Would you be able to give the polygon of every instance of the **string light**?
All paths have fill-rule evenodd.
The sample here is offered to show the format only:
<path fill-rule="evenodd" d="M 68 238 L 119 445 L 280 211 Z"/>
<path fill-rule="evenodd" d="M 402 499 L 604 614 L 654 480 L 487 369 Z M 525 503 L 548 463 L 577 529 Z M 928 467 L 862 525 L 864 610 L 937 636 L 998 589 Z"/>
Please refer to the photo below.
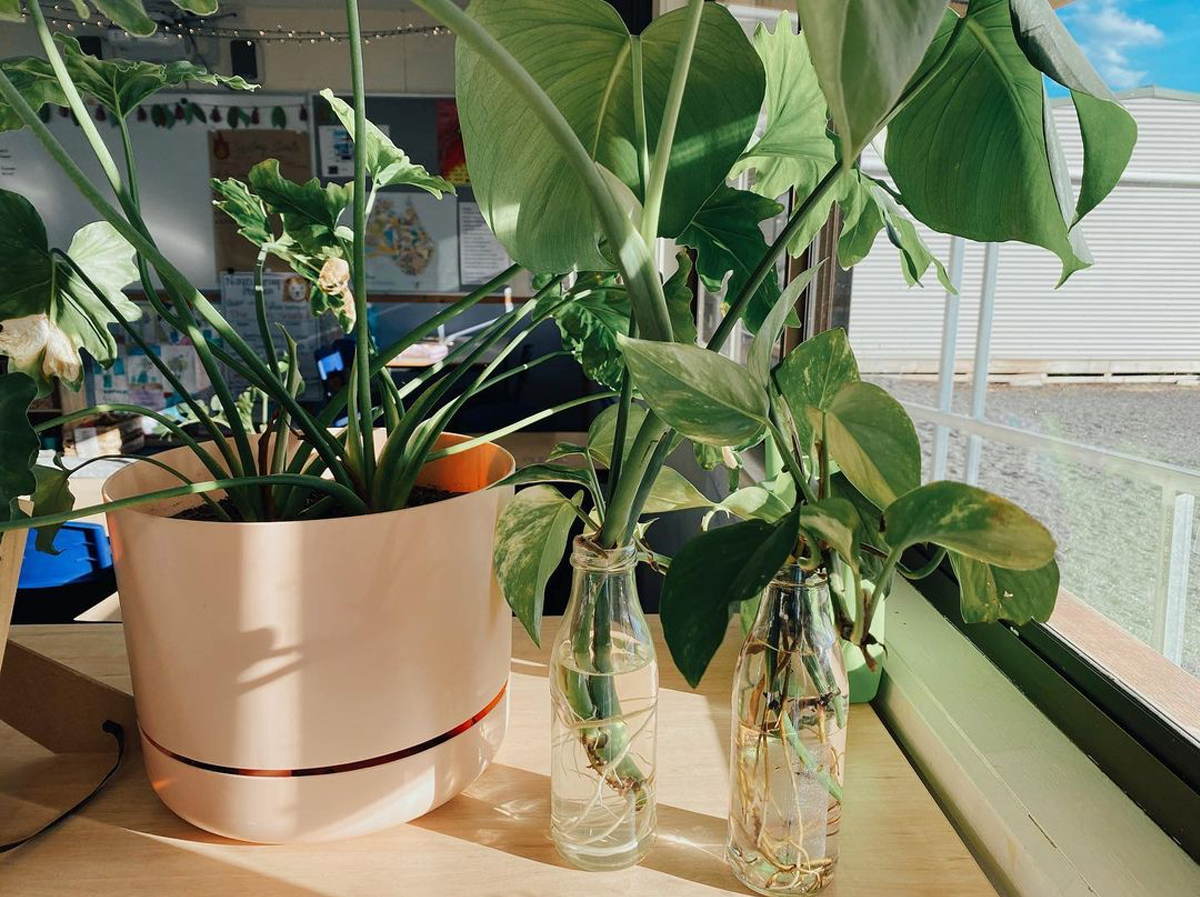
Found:
<path fill-rule="evenodd" d="M 323 29 L 285 29 L 282 24 L 276 24 L 274 31 L 253 28 L 262 43 L 316 44 L 320 40 L 337 44 L 349 40 L 348 32 Z M 248 44 L 254 43 L 243 35 L 244 28 L 197 25 L 192 21 L 160 21 L 157 34 L 173 35 L 181 42 L 185 37 L 246 40 Z M 119 27 L 97 15 L 94 19 L 65 16 L 66 8 L 56 4 L 44 18 L 53 26 L 73 32 L 79 27 L 95 29 L 102 32 Z M 439 36 L 451 34 L 450 29 L 440 25 L 427 25 L 407 24 L 392 28 L 365 30 L 362 35 L 365 44 L 373 40 L 413 35 L 426 36 Z"/>

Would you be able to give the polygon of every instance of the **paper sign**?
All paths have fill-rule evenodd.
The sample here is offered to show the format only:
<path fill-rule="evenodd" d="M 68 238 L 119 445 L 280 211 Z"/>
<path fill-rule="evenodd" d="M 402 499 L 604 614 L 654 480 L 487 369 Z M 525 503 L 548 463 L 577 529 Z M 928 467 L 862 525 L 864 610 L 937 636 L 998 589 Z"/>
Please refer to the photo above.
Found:
<path fill-rule="evenodd" d="M 459 200 L 458 205 L 459 256 L 459 276 L 462 284 L 479 284 L 486 283 L 511 265 L 512 260 L 487 226 L 477 203 Z"/>

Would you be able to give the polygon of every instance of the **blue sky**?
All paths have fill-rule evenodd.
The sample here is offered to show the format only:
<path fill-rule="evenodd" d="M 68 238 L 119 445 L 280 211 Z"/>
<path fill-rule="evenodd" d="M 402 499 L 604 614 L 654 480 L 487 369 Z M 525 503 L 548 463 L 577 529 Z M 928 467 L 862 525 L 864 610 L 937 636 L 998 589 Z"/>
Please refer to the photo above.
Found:
<path fill-rule="evenodd" d="M 1101 75 L 1115 91 L 1152 84 L 1168 88 L 1200 92 L 1200 2 L 1196 0 L 1077 0 L 1060 11 L 1061 18 Z"/>

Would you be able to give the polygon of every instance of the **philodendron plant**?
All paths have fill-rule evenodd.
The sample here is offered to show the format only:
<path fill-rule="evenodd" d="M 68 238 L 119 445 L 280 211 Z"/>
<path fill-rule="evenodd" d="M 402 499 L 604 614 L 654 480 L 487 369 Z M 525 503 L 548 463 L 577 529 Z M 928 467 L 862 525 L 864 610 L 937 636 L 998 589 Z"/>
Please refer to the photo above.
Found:
<path fill-rule="evenodd" d="M 731 608 L 756 596 L 787 563 L 831 574 L 835 618 L 843 637 L 865 649 L 871 642 L 871 620 L 897 572 L 914 579 L 929 575 L 948 554 L 959 582 L 963 620 L 970 622 L 1047 620 L 1059 589 L 1054 540 L 1045 528 L 1013 502 L 964 483 L 941 480 L 921 485 L 921 450 L 914 426 L 902 406 L 883 389 L 862 379 L 843 329 L 825 331 L 807 340 L 771 368 L 769 347 L 786 312 L 786 296 L 755 338 L 746 367 L 698 348 L 627 339 L 622 343 L 632 378 L 655 412 L 684 435 L 702 443 L 723 445 L 733 432 L 750 441 L 768 434 L 782 458 L 784 471 L 772 479 L 735 491 L 719 507 L 742 521 L 709 529 L 686 544 L 669 564 L 661 598 L 662 626 L 675 663 L 691 684 L 696 685 L 727 630 Z M 906 569 L 901 558 L 917 545 L 931 549 L 919 569 Z"/>
<path fill-rule="evenodd" d="M 604 0 L 473 0 L 465 10 L 450 0 L 415 0 L 457 35 L 456 87 L 473 187 L 485 218 L 513 258 L 535 271 L 577 271 L 595 290 L 553 312 L 567 344 L 592 378 L 620 392 L 620 401 L 593 426 L 588 446 L 559 447 L 554 455 L 575 454 L 587 462 L 583 472 L 549 462 L 519 474 L 516 481 L 561 481 L 520 491 L 500 520 L 497 570 L 507 599 L 536 639 L 545 582 L 562 555 L 570 518 L 583 517 L 588 537 L 607 550 L 636 540 L 642 515 L 663 497 L 666 455 L 687 436 L 703 464 L 737 466 L 737 452 L 757 443 L 773 424 L 764 356 L 804 282 L 784 297 L 775 270 L 783 253 L 803 254 L 836 203 L 843 221 L 835 261 L 846 268 L 863 259 L 882 230 L 896 247 L 906 280 L 917 283 L 931 267 L 944 282 L 944 270 L 921 241 L 909 214 L 935 229 L 982 241 L 1018 240 L 1046 247 L 1062 259 L 1062 279 L 1091 262 L 1077 224 L 1116 184 L 1132 151 L 1137 129 L 1074 44 L 1046 0 L 973 0 L 963 15 L 942 1 L 799 0 L 799 33 L 785 12 L 773 30 L 759 25 L 752 42 L 721 5 L 692 0 L 634 37 Z M 696 271 L 708 288 L 725 288 L 727 312 L 705 346 L 698 348 L 686 280 L 690 258 L 681 255 L 681 276 L 662 280 L 651 249 L 663 237 L 694 251 Z M 1075 201 L 1043 85 L 1046 75 L 1070 89 L 1085 149 L 1080 194 Z M 770 317 L 766 343 L 757 344 L 761 381 L 749 397 L 721 352 L 738 322 L 761 334 Z M 892 493 L 862 492 L 881 509 L 919 483 L 910 461 L 876 449 L 866 436 L 871 463 L 908 465 Z M 892 183 L 869 175 L 857 165 L 861 152 L 887 129 L 884 155 Z M 706 373 L 688 388 L 651 370 L 665 358 L 686 358 L 687 374 Z M 759 223 L 783 211 L 775 199 L 788 192 L 794 198 L 787 222 L 769 245 Z M 869 405 L 860 426 L 886 436 Z M 791 414 L 798 437 L 810 426 L 803 411 Z M 888 560 L 895 546 L 864 540 Z M 858 383 L 850 394 L 876 397 L 874 387 Z M 750 189 L 733 189 L 727 181 L 744 173 Z M 830 481 L 855 483 L 829 463 Z M 759 415 L 727 414 L 750 403 Z M 689 493 L 679 507 L 696 506 L 703 500 Z M 803 456 L 808 445 L 780 442 Z M 595 472 L 608 466 L 606 489 Z M 871 567 L 855 561 L 851 576 Z"/>
<path fill-rule="evenodd" d="M 256 271 L 257 322 L 266 357 L 258 354 L 163 253 L 144 219 L 128 119 L 137 107 L 162 89 L 195 82 L 252 91 L 242 79 L 217 76 L 184 61 L 166 65 L 91 57 L 72 36 L 51 34 L 38 3 L 27 3 L 28 21 L 40 40 L 44 56 L 0 60 L 0 129 L 28 128 L 102 219 L 81 229 L 66 249 L 50 247 L 43 222 L 30 202 L 16 193 L 0 190 L 0 353 L 9 356 L 9 371 L 0 381 L 0 531 L 38 525 L 40 545 L 51 548 L 54 526 L 77 517 L 147 501 L 200 494 L 214 519 L 240 521 L 292 520 L 396 510 L 409 503 L 418 473 L 427 460 L 465 450 L 499 433 L 439 449 L 438 438 L 467 399 L 515 372 L 497 370 L 538 320 L 591 293 L 599 278 L 578 278 L 569 290 L 553 272 L 536 300 L 504 314 L 455 348 L 450 357 L 397 388 L 385 367 L 389 361 L 508 282 L 521 268 L 513 267 L 382 348 L 372 344 L 366 315 L 365 224 L 378 190 L 404 184 L 440 197 L 454 187 L 416 164 L 366 117 L 357 3 L 347 0 L 353 104 L 321 94 L 356 142 L 352 183 L 291 182 L 270 158 L 253 167 L 246 183 L 233 179 L 213 181 L 218 205 L 259 250 Z M 181 481 L 179 487 L 75 510 L 62 464 L 35 466 L 40 432 L 104 411 L 148 416 L 199 457 L 210 477 L 198 483 L 153 458 Z M 262 291 L 264 265 L 273 256 L 308 281 L 313 314 L 331 312 L 355 339 L 356 350 L 348 385 L 317 413 L 301 404 L 298 348 L 282 326 L 269 322 Z M 181 400 L 179 415 L 130 404 L 101 404 L 32 425 L 28 410 L 32 400 L 49 392 L 55 380 L 71 389 L 81 388 L 85 354 L 105 368 L 118 354 L 113 328 L 121 327 Z M 135 322 L 143 312 L 121 290 L 138 280 L 152 311 L 189 341 L 215 393 L 211 399 L 191 393 L 144 340 Z M 41 118 L 49 105 L 72 111 L 108 183 L 93 185 Z M 139 0 L 97 8 L 133 34 L 154 30 Z M 120 134 L 123 167 L 110 153 L 83 101 L 86 95 L 103 107 Z M 23 19 L 16 0 L 0 0 L 0 19 Z M 33 519 L 17 511 L 17 497 L 33 495 Z M 231 373 L 249 384 L 248 393 L 236 397 L 228 382 Z M 183 8 L 210 13 L 217 3 L 179 2 Z M 245 411 L 265 404 L 269 413 L 257 420 Z M 382 447 L 376 452 L 376 427 L 385 431 Z M 219 503 L 208 494 L 218 489 L 227 497 Z M 603 399 L 603 393 L 566 404 Z M 486 366 L 476 366 L 496 346 Z"/>

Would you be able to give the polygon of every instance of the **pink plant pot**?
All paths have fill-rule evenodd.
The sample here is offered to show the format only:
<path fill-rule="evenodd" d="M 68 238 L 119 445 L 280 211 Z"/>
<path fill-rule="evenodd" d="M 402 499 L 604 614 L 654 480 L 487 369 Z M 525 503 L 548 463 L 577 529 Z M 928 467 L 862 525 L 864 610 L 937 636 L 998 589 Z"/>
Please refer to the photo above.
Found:
<path fill-rule="evenodd" d="M 370 832 L 418 817 L 455 796 L 476 778 L 496 754 L 506 728 L 512 618 L 492 574 L 493 531 L 499 508 L 513 490 L 486 488 L 514 470 L 512 455 L 490 443 L 428 464 L 418 482 L 466 494 L 406 510 L 339 519 L 272 523 L 225 523 L 174 519 L 171 515 L 198 501 L 193 497 L 115 511 L 108 518 L 146 770 L 157 795 L 178 815 L 209 832 L 246 841 L 283 842 L 340 838 Z M 105 498 L 116 499 L 179 485 L 178 478 L 151 464 L 134 463 L 107 480 Z M 155 456 L 196 482 L 212 478 L 186 447 Z M 439 446 L 467 438 L 446 433 Z"/>

